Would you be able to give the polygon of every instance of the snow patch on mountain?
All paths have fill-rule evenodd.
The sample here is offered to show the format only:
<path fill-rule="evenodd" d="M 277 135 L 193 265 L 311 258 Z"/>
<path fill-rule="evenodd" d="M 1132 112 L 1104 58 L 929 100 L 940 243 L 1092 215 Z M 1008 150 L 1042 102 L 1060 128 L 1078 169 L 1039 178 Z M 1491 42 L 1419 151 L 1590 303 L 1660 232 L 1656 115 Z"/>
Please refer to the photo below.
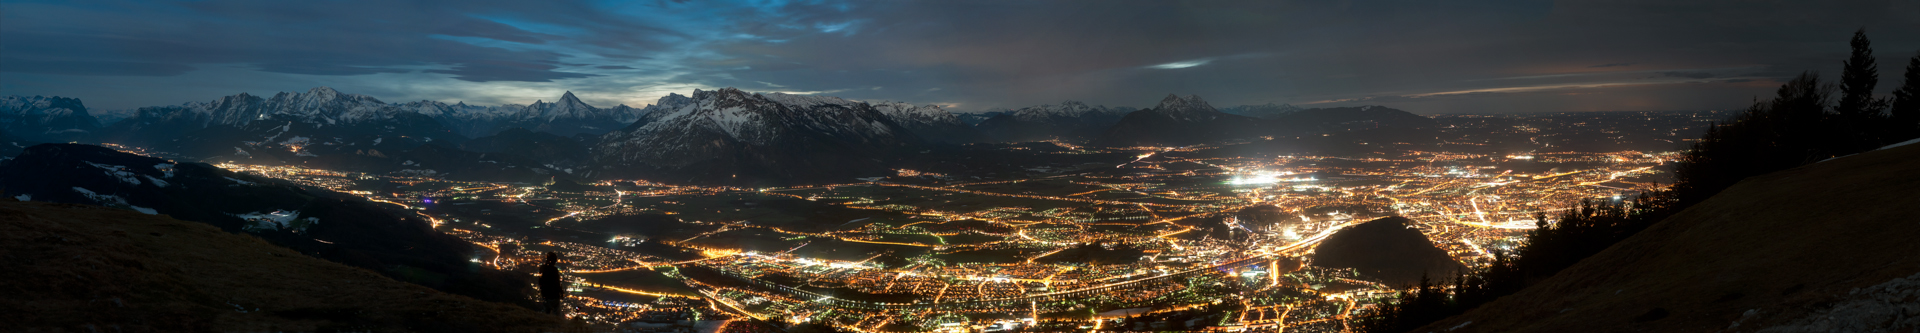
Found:
<path fill-rule="evenodd" d="M 161 171 L 163 174 L 163 178 L 169 178 L 173 177 L 175 170 L 176 163 L 163 163 L 161 164 L 157 164 L 153 167 L 157 170 Z"/>
<path fill-rule="evenodd" d="M 280 230 L 289 230 L 297 232 L 303 232 L 310 226 L 319 222 L 318 218 L 310 217 L 303 219 L 299 218 L 299 211 L 277 210 L 269 213 L 253 212 L 238 214 L 227 214 L 247 221 L 242 230 L 253 232 Z"/>
<path fill-rule="evenodd" d="M 102 204 L 107 204 L 128 205 L 127 201 L 123 198 L 115 195 L 101 194 L 91 190 L 76 186 L 71 188 L 89 199 Z"/>
<path fill-rule="evenodd" d="M 1083 102 L 1069 100 L 1060 103 L 1027 107 L 1012 111 L 1012 115 L 1016 120 L 1027 121 L 1043 121 L 1056 120 L 1064 118 L 1075 118 L 1087 116 L 1093 113 L 1101 113 L 1113 115 L 1123 114 L 1134 110 L 1121 107 L 1108 107 L 1101 105 L 1089 105 Z"/>
<path fill-rule="evenodd" d="M 143 183 L 137 178 L 135 173 L 126 170 L 125 166 L 103 164 L 83 161 L 89 165 L 98 168 L 103 169 L 108 177 L 113 177 L 127 183 L 134 185 L 140 185 Z"/>

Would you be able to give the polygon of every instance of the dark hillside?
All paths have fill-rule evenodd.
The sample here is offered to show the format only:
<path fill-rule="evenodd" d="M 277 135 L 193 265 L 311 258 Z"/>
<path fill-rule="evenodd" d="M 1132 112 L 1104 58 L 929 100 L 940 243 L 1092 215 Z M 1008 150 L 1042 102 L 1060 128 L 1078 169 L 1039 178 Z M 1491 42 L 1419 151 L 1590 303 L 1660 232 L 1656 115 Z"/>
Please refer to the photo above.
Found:
<path fill-rule="evenodd" d="M 563 164 L 580 164 L 590 159 L 585 145 L 571 138 L 543 132 L 536 132 L 523 128 L 515 127 L 490 136 L 473 139 L 461 144 L 460 149 L 474 152 L 511 154 L 535 161 L 555 162 Z"/>
<path fill-rule="evenodd" d="M 0 161 L 0 189 L 6 197 L 32 201 L 89 204 L 126 209 L 208 224 L 230 232 L 247 233 L 315 257 L 378 271 L 400 280 L 491 301 L 524 302 L 527 285 L 515 274 L 484 268 L 472 263 L 473 247 L 461 239 L 435 231 L 427 220 L 397 207 L 326 190 L 305 188 L 277 180 L 236 173 L 204 164 L 182 163 L 120 152 L 97 146 L 74 144 L 45 144 L 33 146 L 11 160 Z"/>
<path fill-rule="evenodd" d="M 313 258 L 251 236 L 228 233 L 207 224 L 90 205 L 22 202 L 0 197 L 0 284 L 8 295 L 0 298 L 0 319 L 10 331 L 97 332 L 267 332 L 362 331 L 385 332 L 550 332 L 564 328 L 560 319 L 515 306 L 480 301 L 390 279 L 373 272 Z"/>
<path fill-rule="evenodd" d="M 1913 191 L 1920 186 L 1920 145 L 1909 145 L 1849 156 L 1747 179 L 1535 285 L 1458 316 L 1430 324 L 1416 332 L 1650 332 L 1756 331 L 1771 327 L 1790 332 L 1810 331 L 1851 332 L 1912 330 L 1920 321 L 1913 308 L 1920 300 L 1920 283 L 1912 283 L 1920 269 L 1920 198 Z"/>
<path fill-rule="evenodd" d="M 1454 275 L 1467 269 L 1452 258 L 1444 251 L 1438 248 L 1420 232 L 1407 227 L 1408 220 L 1402 217 L 1389 217 L 1366 222 L 1337 232 L 1330 236 L 1316 248 L 1312 264 L 1316 266 L 1342 268 L 1354 268 L 1364 275 L 1383 280 L 1391 285 L 1402 286 L 1418 283 L 1423 274 L 1435 279 Z"/>

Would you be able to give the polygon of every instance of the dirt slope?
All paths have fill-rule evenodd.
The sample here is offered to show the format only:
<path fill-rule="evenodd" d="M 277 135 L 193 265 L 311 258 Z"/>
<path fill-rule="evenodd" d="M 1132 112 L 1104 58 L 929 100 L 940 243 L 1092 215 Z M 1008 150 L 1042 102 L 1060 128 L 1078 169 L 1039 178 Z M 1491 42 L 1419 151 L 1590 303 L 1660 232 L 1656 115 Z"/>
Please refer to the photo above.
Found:
<path fill-rule="evenodd" d="M 346 331 L 511 332 L 555 331 L 562 327 L 561 319 L 518 307 L 479 301 L 389 279 L 373 272 L 305 256 L 252 237 L 223 232 L 209 225 L 125 210 L 86 205 L 25 202 L 0 197 L 0 294 L 0 319 L 9 330 L 87 332 L 193 332 Z"/>
<path fill-rule="evenodd" d="M 1920 144 L 1870 152 L 1749 179 L 1582 262 L 1539 284 L 1460 316 L 1430 325 L 1416 332 L 1749 332 L 1767 329 L 1771 332 L 1914 332 L 1920 318 L 1920 256 Z"/>

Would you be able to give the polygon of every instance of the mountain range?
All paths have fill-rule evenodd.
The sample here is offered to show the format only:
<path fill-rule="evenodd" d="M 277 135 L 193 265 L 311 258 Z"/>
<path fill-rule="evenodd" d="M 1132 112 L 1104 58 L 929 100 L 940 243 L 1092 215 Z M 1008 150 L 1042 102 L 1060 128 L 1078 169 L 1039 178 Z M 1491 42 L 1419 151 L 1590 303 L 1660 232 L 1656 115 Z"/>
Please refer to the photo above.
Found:
<path fill-rule="evenodd" d="M 891 158 L 922 149 L 926 142 L 870 104 L 829 97 L 777 94 L 751 94 L 731 87 L 708 91 L 697 90 L 690 96 L 669 95 L 658 104 L 672 106 L 653 111 L 645 119 L 601 138 L 592 149 L 599 166 L 594 176 L 615 178 L 652 176 L 674 181 L 739 184 L 807 182 L 887 175 Z"/>
<path fill-rule="evenodd" d="M 363 172 L 415 174 L 474 180 L 538 181 L 556 177 L 577 179 L 642 178 L 674 182 L 769 184 L 847 180 L 888 174 L 893 163 L 936 147 L 974 143 L 1056 141 L 1118 146 L 1207 144 L 1267 136 L 1432 125 L 1432 119 L 1384 107 L 1309 109 L 1270 104 L 1216 109 L 1196 96 L 1170 96 L 1151 109 L 1100 106 L 1073 101 L 996 112 L 956 114 L 938 106 L 886 101 L 872 103 L 825 96 L 750 93 L 731 88 L 668 95 L 645 107 L 595 108 L 568 91 L 552 102 L 487 106 L 429 101 L 393 103 L 320 86 L 306 91 L 259 96 L 243 93 L 208 101 L 138 108 L 112 124 L 101 124 L 77 98 L 10 96 L 0 100 L 0 152 L 9 157 L 38 142 L 105 142 L 143 148 L 181 159 L 248 164 L 292 164 Z"/>
<path fill-rule="evenodd" d="M 1223 142 L 1227 141 L 1264 139 L 1280 136 L 1295 136 L 1387 128 L 1402 129 L 1417 129 L 1434 127 L 1438 123 L 1430 118 L 1391 108 L 1376 106 L 1300 109 L 1289 106 L 1248 106 L 1234 107 L 1239 112 L 1264 115 L 1259 118 L 1223 112 L 1196 96 L 1180 97 L 1176 95 L 1169 95 L 1153 108 L 1128 113 L 1089 143 L 1096 146 L 1179 146 Z"/>
<path fill-rule="evenodd" d="M 1181 97 L 1169 94 L 1154 108 L 1128 113 L 1092 141 L 1093 145 L 1112 146 L 1187 145 L 1222 141 L 1250 136 L 1259 129 L 1259 122 L 1254 118 L 1220 112 L 1197 96 Z"/>
<path fill-rule="evenodd" d="M 1076 101 L 1065 101 L 1058 104 L 1041 105 L 1012 110 L 981 121 L 976 126 L 986 142 L 1024 142 L 1054 140 L 1079 142 L 1091 139 L 1119 121 L 1126 113 L 1134 109 L 1091 105 Z"/>
<path fill-rule="evenodd" d="M 597 108 L 581 101 L 569 90 L 553 102 L 539 101 L 527 106 L 509 105 L 481 107 L 459 103 L 451 105 L 433 101 L 410 102 L 406 105 L 421 113 L 430 115 L 470 137 L 486 136 L 506 129 L 522 128 L 564 136 L 586 135 L 590 136 L 603 134 L 638 120 L 647 111 L 643 108 L 635 108 L 620 104 L 611 108 Z"/>
<path fill-rule="evenodd" d="M 80 99 L 72 98 L 35 96 L 0 96 L 0 137 L 12 137 L 16 140 L 48 142 L 62 142 L 85 137 L 98 131 L 101 127 L 100 122 L 90 115 Z"/>

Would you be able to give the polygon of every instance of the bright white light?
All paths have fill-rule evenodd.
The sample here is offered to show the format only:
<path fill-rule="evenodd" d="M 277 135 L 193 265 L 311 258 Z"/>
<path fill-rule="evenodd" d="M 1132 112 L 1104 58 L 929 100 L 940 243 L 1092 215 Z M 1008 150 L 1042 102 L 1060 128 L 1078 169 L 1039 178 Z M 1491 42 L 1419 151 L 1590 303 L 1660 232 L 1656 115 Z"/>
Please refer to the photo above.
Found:
<path fill-rule="evenodd" d="M 1177 69 L 1194 67 L 1204 65 L 1212 61 L 1212 59 L 1197 59 L 1195 60 L 1181 61 L 1149 66 L 1146 68 L 1159 69 Z"/>
<path fill-rule="evenodd" d="M 1290 176 L 1295 174 L 1292 172 L 1279 172 L 1261 171 L 1248 175 L 1237 175 L 1229 181 L 1229 184 L 1236 185 L 1248 185 L 1271 184 L 1281 182 L 1291 182 L 1314 181 L 1315 179 L 1311 177 L 1300 177 L 1282 178 L 1282 176 Z"/>

